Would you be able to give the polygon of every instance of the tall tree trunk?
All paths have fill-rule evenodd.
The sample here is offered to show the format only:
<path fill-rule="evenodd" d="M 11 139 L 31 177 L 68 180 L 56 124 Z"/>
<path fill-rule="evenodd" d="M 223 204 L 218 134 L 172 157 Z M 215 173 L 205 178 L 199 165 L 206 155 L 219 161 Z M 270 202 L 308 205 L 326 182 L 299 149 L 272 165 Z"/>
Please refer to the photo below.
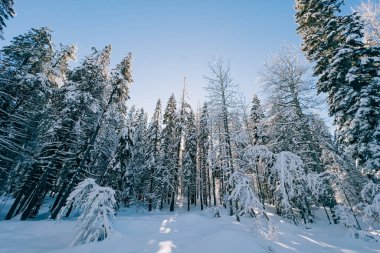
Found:
<path fill-rule="evenodd" d="M 212 202 L 211 197 L 211 182 L 209 169 L 208 167 L 206 171 L 207 183 L 207 193 L 209 200 L 208 202 L 209 204 L 210 207 Z"/>
<path fill-rule="evenodd" d="M 190 191 L 188 186 L 187 189 L 187 210 L 190 211 Z"/>
<path fill-rule="evenodd" d="M 213 171 L 212 174 L 212 186 L 213 184 L 212 190 L 213 192 L 214 206 L 218 205 L 217 204 L 216 189 L 215 176 Z"/>

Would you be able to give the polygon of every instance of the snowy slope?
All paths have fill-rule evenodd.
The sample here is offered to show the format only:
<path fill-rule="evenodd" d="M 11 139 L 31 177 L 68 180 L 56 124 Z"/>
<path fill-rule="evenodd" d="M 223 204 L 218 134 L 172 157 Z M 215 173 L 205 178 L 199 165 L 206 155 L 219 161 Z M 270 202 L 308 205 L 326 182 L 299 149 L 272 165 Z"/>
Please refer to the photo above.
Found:
<path fill-rule="evenodd" d="M 222 218 L 213 218 L 205 212 L 197 210 L 189 212 L 181 210 L 174 213 L 166 212 L 150 213 L 138 212 L 134 209 L 127 209 L 117 214 L 115 227 L 117 232 L 111 237 L 104 241 L 75 247 L 67 247 L 74 238 L 74 229 L 75 219 L 70 218 L 57 223 L 55 221 L 46 219 L 29 221 L 0 221 L 0 253 L 31 252 L 72 252 L 83 253 L 88 252 L 95 253 L 106 252 L 141 253 L 145 252 L 164 253 L 174 253 L 215 252 L 220 253 L 285 252 L 319 253 L 325 252 L 363 253 L 380 252 L 380 244 L 375 242 L 367 242 L 350 237 L 345 229 L 339 225 L 328 225 L 323 215 L 309 229 L 302 225 L 297 227 L 273 214 L 269 213 L 271 220 L 276 227 L 276 232 L 272 240 L 265 239 L 255 232 L 252 219 L 244 219 L 239 223 L 232 217 L 222 214 Z"/>

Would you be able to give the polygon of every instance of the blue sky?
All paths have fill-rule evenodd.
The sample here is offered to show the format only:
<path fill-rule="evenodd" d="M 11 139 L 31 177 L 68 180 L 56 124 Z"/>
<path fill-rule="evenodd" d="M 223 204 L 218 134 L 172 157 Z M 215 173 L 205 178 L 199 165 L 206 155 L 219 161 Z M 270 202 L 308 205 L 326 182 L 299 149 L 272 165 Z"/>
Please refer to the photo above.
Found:
<path fill-rule="evenodd" d="M 113 66 L 129 52 L 134 53 L 134 78 L 135 82 L 131 88 L 131 103 L 144 108 L 151 113 L 159 97 L 165 105 L 169 95 L 173 92 L 179 98 L 183 84 L 183 77 L 186 76 L 188 93 L 192 105 L 196 107 L 198 101 L 203 102 L 205 93 L 203 89 L 206 83 L 203 76 L 208 74 L 207 62 L 214 56 L 218 55 L 231 62 L 231 73 L 235 82 L 239 84 L 240 89 L 247 98 L 261 91 L 257 79 L 257 73 L 268 56 L 276 51 L 285 43 L 299 44 L 300 40 L 295 30 L 293 1 L 289 0 L 127 0 L 94 0 L 90 1 L 80 0 L 15 0 L 16 17 L 8 22 L 4 33 L 6 40 L 0 42 L 0 47 L 7 44 L 12 37 L 25 32 L 32 27 L 49 26 L 54 32 L 54 40 L 56 44 L 77 44 L 79 51 L 79 59 L 90 52 L 92 46 L 100 48 L 111 43 L 113 49 L 112 60 Z M 356 6 L 359 0 L 346 0 L 347 6 Z"/>

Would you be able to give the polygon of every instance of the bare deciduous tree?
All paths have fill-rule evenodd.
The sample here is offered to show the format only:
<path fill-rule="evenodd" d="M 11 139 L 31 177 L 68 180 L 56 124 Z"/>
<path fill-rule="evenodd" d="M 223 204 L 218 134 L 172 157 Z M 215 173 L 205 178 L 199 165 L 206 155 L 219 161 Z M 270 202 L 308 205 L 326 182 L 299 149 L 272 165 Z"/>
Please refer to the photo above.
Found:
<path fill-rule="evenodd" d="M 362 19 L 365 25 L 364 30 L 364 42 L 369 46 L 380 46 L 380 1 L 374 2 L 370 0 L 365 1 L 367 2 L 361 2 L 361 3 L 354 11 L 358 12 Z"/>

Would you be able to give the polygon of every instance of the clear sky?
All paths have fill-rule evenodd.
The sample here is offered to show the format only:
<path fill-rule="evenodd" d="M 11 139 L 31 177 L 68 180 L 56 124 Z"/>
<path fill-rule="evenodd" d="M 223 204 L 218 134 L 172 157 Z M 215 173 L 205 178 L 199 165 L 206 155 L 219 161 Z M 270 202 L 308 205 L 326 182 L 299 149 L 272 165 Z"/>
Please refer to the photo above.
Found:
<path fill-rule="evenodd" d="M 208 74 L 207 64 L 211 57 L 218 55 L 231 62 L 231 71 L 234 81 L 239 84 L 240 89 L 247 98 L 261 91 L 257 79 L 257 74 L 268 55 L 276 51 L 285 43 L 300 43 L 294 20 L 294 1 L 290 0 L 90 0 L 15 0 L 16 17 L 8 21 L 4 34 L 6 41 L 0 41 L 0 47 L 6 45 L 12 37 L 23 33 L 32 27 L 49 26 L 54 32 L 54 43 L 77 44 L 79 51 L 78 59 L 89 53 L 92 46 L 100 48 L 111 43 L 113 49 L 112 58 L 113 66 L 129 52 L 134 54 L 134 83 L 130 92 L 131 99 L 130 103 L 144 108 L 151 114 L 158 98 L 162 98 L 164 106 L 170 94 L 174 92 L 178 100 L 180 96 L 184 77 L 186 75 L 188 94 L 192 105 L 196 107 L 197 101 L 203 102 L 205 93 L 203 89 L 206 83 L 203 76 Z M 346 0 L 348 7 L 357 5 L 360 0 Z"/>

